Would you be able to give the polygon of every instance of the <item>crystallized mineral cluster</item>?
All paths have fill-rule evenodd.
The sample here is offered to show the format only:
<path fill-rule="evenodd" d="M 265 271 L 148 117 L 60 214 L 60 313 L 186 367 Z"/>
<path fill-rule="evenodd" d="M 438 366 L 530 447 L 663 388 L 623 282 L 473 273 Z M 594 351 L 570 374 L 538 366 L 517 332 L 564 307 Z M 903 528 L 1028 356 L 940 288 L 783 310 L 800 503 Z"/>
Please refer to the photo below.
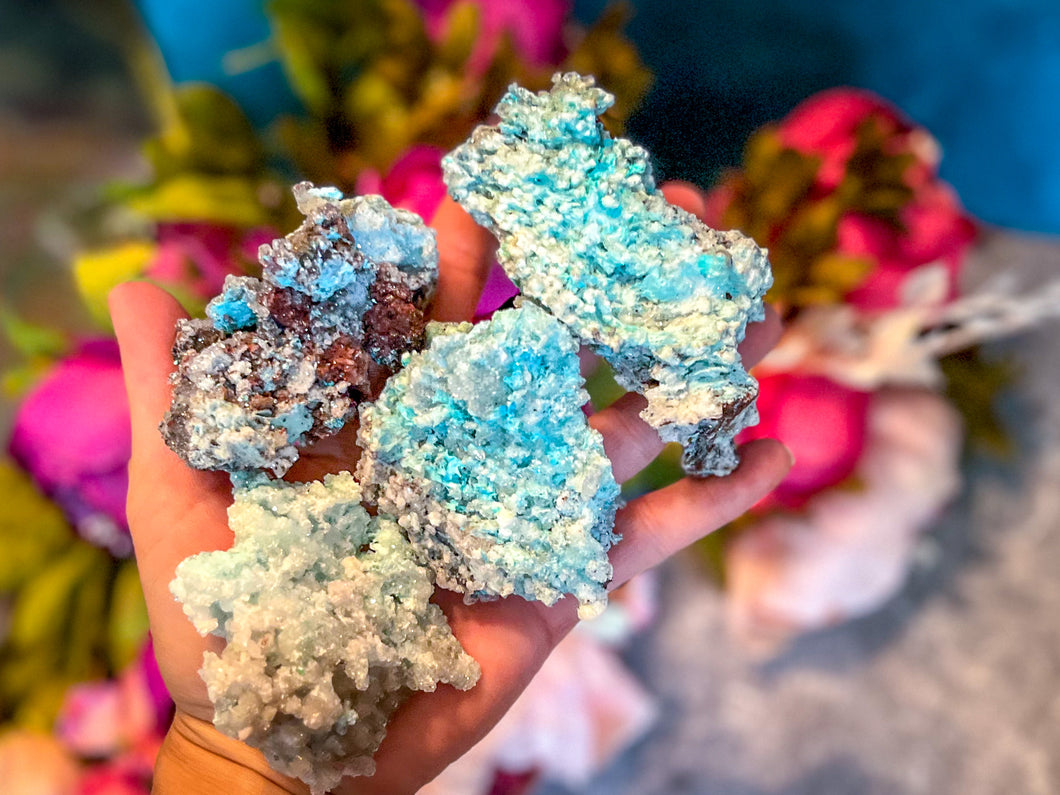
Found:
<path fill-rule="evenodd" d="M 605 133 L 597 118 L 612 100 L 587 77 L 556 76 L 553 90 L 535 95 L 514 86 L 498 106 L 500 126 L 482 128 L 444 163 L 450 193 L 501 239 L 499 257 L 527 298 L 479 325 L 425 323 L 424 312 L 436 282 L 438 257 L 433 233 L 416 217 L 373 196 L 350 198 L 303 182 L 294 192 L 306 220 L 297 231 L 261 249 L 264 280 L 231 277 L 207 309 L 208 320 L 181 321 L 175 344 L 174 402 L 161 429 L 169 445 L 194 467 L 230 471 L 236 489 L 228 517 L 236 540 L 230 550 L 202 553 L 181 563 L 171 587 L 197 629 L 227 641 L 221 655 L 207 653 L 202 671 L 220 730 L 261 749 L 271 764 L 323 793 L 346 775 L 369 774 L 389 716 L 412 690 L 473 686 L 480 670 L 455 639 L 440 609 L 429 601 L 435 584 L 464 594 L 467 602 L 516 595 L 550 605 L 572 593 L 584 618 L 605 606 L 619 490 L 598 434 L 588 426 L 577 352 L 581 340 L 609 359 L 622 383 L 647 395 L 646 417 L 665 439 L 685 444 L 685 468 L 694 474 L 722 474 L 737 465 L 732 436 L 755 419 L 756 384 L 743 368 L 736 347 L 749 320 L 759 318 L 771 277 L 763 251 L 738 233 L 717 233 L 665 201 L 654 185 L 645 151 Z M 298 457 L 300 447 L 340 430 L 360 410 L 358 469 L 306 484 L 278 480 Z"/>
<path fill-rule="evenodd" d="M 742 429 L 757 422 L 757 383 L 743 368 L 737 349 L 748 322 L 763 318 L 762 298 L 773 280 L 764 251 L 739 232 L 716 232 L 685 211 L 669 204 L 655 185 L 647 152 L 626 140 L 611 138 L 597 118 L 614 100 L 591 79 L 571 73 L 554 77 L 552 90 L 535 94 L 514 85 L 496 107 L 499 125 L 479 127 L 468 141 L 444 159 L 444 172 L 450 195 L 499 238 L 499 261 L 524 294 L 543 306 L 614 367 L 620 384 L 644 394 L 649 403 L 642 415 L 667 440 L 683 444 L 685 470 L 695 475 L 726 474 L 738 464 L 733 438 Z"/>
<path fill-rule="evenodd" d="M 344 199 L 339 192 L 302 183 L 293 190 L 306 222 L 292 234 L 260 249 L 264 279 L 229 276 L 222 294 L 207 305 L 208 320 L 181 321 L 175 345 L 174 400 L 162 427 L 166 442 L 194 468 L 234 471 L 267 469 L 282 475 L 299 456 L 296 448 L 338 431 L 356 412 L 358 402 L 375 395 L 384 380 L 399 364 L 402 352 L 422 346 L 425 322 L 423 311 L 437 279 L 437 252 L 434 234 L 416 214 L 393 208 L 377 195 Z"/>
<path fill-rule="evenodd" d="M 612 532 L 619 491 L 598 433 L 589 427 L 581 407 L 587 400 L 579 370 L 576 341 L 556 319 L 530 303 L 495 315 L 481 324 L 430 324 L 428 349 L 405 356 L 404 368 L 387 382 L 376 402 L 362 404 L 358 442 L 363 451 L 357 474 L 381 512 L 395 516 L 424 564 L 432 569 L 440 586 L 466 594 L 466 601 L 517 595 L 551 605 L 568 592 L 579 600 L 581 617 L 593 616 L 606 604 L 605 586 L 612 574 L 606 552 L 616 539 Z"/>
<path fill-rule="evenodd" d="M 342 776 L 374 773 L 373 754 L 383 738 L 388 717 L 412 690 L 433 691 L 439 681 L 467 690 L 478 680 L 479 668 L 453 637 L 441 609 L 428 602 L 434 588 L 428 571 L 416 562 L 409 544 L 393 519 L 370 516 L 361 504 L 361 488 L 348 472 L 311 483 L 288 483 L 250 475 L 237 490 L 228 516 L 235 542 L 230 550 L 202 553 L 181 562 L 171 588 L 199 633 L 219 635 L 228 642 L 220 656 L 207 652 L 201 672 L 215 708 L 214 722 L 220 730 L 261 750 L 273 768 L 307 782 L 316 794 L 332 789 Z"/>

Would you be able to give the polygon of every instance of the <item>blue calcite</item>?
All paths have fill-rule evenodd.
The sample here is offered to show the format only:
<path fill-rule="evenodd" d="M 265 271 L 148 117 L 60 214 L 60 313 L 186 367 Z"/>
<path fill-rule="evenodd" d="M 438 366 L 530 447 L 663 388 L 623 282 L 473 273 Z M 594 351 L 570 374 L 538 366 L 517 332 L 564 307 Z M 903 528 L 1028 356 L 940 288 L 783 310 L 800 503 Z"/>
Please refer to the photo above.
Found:
<path fill-rule="evenodd" d="M 355 415 L 358 402 L 373 397 L 405 351 L 421 346 L 424 339 L 424 310 L 436 283 L 437 255 L 434 234 L 415 214 L 391 207 L 379 196 L 345 198 L 336 190 L 302 183 L 293 190 L 306 220 L 297 231 L 260 248 L 264 279 L 228 276 L 222 292 L 206 308 L 207 319 L 180 322 L 175 347 L 174 401 L 162 427 L 167 443 L 193 467 L 234 472 L 267 469 L 282 475 L 298 457 L 297 448 L 335 432 Z"/>
<path fill-rule="evenodd" d="M 439 681 L 468 690 L 480 676 L 477 663 L 463 652 L 439 607 L 429 602 L 434 587 L 428 571 L 416 563 L 411 548 L 393 519 L 371 517 L 361 505 L 361 489 L 348 472 L 311 483 L 272 482 L 260 476 L 240 476 L 228 517 L 235 540 L 230 550 L 200 553 L 179 564 L 171 589 L 199 633 L 217 635 L 227 642 L 220 655 L 207 651 L 201 673 L 215 708 L 214 724 L 223 732 L 260 749 L 273 768 L 306 781 L 316 795 L 333 788 L 342 776 L 374 773 L 372 755 L 383 738 L 388 717 L 412 690 L 433 691 Z"/>
<path fill-rule="evenodd" d="M 598 433 L 589 427 L 581 406 L 588 400 L 578 368 L 577 343 L 564 326 L 535 305 L 500 312 L 481 325 L 432 323 L 428 328 L 429 348 L 406 356 L 403 369 L 390 378 L 376 402 L 361 404 L 359 438 L 362 453 L 357 476 L 382 514 L 395 516 L 422 561 L 433 570 L 439 586 L 465 593 L 467 601 L 516 595 L 551 605 L 565 594 L 574 594 L 583 617 L 594 615 L 606 604 L 605 586 L 612 574 L 606 551 L 614 543 L 613 522 L 620 494 Z"/>
<path fill-rule="evenodd" d="M 665 439 L 683 444 L 685 470 L 695 475 L 726 474 L 738 464 L 733 438 L 740 430 L 757 422 L 757 383 L 743 368 L 737 348 L 748 322 L 763 318 L 763 297 L 773 281 L 765 252 L 740 232 L 715 232 L 689 213 L 668 203 L 655 185 L 647 152 L 626 140 L 611 138 L 597 118 L 614 100 L 589 79 L 573 73 L 555 76 L 552 90 L 535 94 L 514 85 L 497 106 L 498 126 L 480 126 L 468 141 L 444 159 L 444 172 L 450 195 L 499 238 L 499 260 L 522 292 L 544 306 L 614 367 L 620 384 L 644 394 L 649 403 L 642 415 Z"/>

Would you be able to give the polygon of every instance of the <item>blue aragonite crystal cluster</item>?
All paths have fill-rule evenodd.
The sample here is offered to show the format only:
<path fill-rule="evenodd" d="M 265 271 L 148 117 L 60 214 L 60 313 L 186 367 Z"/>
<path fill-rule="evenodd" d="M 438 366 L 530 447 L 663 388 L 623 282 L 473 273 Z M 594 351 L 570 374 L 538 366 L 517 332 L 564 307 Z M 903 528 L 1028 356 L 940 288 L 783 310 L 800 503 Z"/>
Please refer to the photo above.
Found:
<path fill-rule="evenodd" d="M 299 456 L 296 448 L 335 432 L 356 414 L 357 403 L 373 396 L 407 350 L 423 345 L 424 310 L 437 279 L 437 253 L 434 234 L 417 215 L 392 208 L 379 196 L 343 198 L 338 191 L 301 183 L 293 191 L 306 220 L 298 230 L 260 249 L 264 279 L 229 276 L 222 293 L 207 305 L 207 319 L 181 321 L 174 349 L 174 400 L 162 428 L 167 443 L 195 468 L 236 471 L 268 469 L 281 476 Z"/>
<path fill-rule="evenodd" d="M 478 127 L 469 141 L 447 156 L 443 164 L 448 191 L 479 223 L 490 228 L 499 239 L 498 259 L 524 294 L 543 306 L 614 367 L 620 384 L 644 394 L 649 404 L 642 415 L 667 440 L 683 444 L 685 470 L 695 475 L 726 474 L 738 464 L 733 438 L 742 429 L 757 422 L 757 383 L 743 368 L 737 348 L 748 322 L 763 318 L 763 297 L 773 281 L 765 252 L 739 232 L 716 232 L 685 211 L 669 204 L 655 185 L 647 152 L 628 141 L 611 137 L 597 119 L 614 100 L 591 79 L 572 73 L 554 76 L 552 90 L 535 94 L 514 85 L 497 106 L 498 125 Z"/>
<path fill-rule="evenodd" d="M 363 451 L 357 474 L 381 512 L 396 517 L 423 563 L 431 568 L 439 585 L 465 594 L 466 601 L 515 595 L 552 605 L 566 593 L 578 598 L 582 618 L 597 614 L 606 603 L 605 586 L 612 574 L 606 552 L 616 539 L 612 531 L 619 494 L 599 433 L 589 427 L 581 407 L 588 400 L 579 371 L 576 341 L 559 322 L 532 303 L 495 314 L 490 321 L 478 324 L 430 324 L 428 349 L 406 355 L 403 369 L 390 379 L 376 401 L 361 406 L 358 442 Z"/>
<path fill-rule="evenodd" d="M 412 690 L 433 691 L 440 681 L 466 690 L 476 683 L 480 670 L 452 635 L 441 609 L 428 602 L 434 588 L 428 571 L 416 562 L 409 544 L 393 519 L 370 516 L 361 504 L 361 488 L 348 472 L 310 483 L 291 483 L 254 476 L 237 491 L 228 515 L 235 542 L 230 550 L 202 553 L 181 562 L 171 588 L 199 633 L 219 635 L 228 642 L 220 655 L 207 652 L 201 672 L 214 708 L 218 729 L 261 750 L 273 768 L 307 782 L 315 794 L 331 790 L 343 776 L 374 773 L 372 755 L 383 738 L 389 716 Z"/>

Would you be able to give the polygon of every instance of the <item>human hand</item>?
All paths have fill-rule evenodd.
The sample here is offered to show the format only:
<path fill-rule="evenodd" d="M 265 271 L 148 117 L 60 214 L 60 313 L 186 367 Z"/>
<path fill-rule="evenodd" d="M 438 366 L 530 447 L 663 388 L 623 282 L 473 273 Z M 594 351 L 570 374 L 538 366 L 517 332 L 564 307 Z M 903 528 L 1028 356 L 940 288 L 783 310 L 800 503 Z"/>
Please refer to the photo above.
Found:
<path fill-rule="evenodd" d="M 198 673 L 205 650 L 221 651 L 223 640 L 198 635 L 168 590 L 177 564 L 189 555 L 231 546 L 226 511 L 233 498 L 227 474 L 192 470 L 165 446 L 157 427 L 170 402 L 171 349 L 176 321 L 185 315 L 170 295 L 144 282 L 117 287 L 111 296 L 111 311 L 120 346 L 130 404 L 133 435 L 128 513 L 159 666 L 178 710 L 159 762 L 155 792 L 298 792 L 305 786 L 271 771 L 260 754 L 212 729 L 213 708 Z M 415 692 L 391 719 L 385 741 L 376 754 L 377 772 L 373 777 L 346 779 L 336 793 L 413 793 L 478 741 L 505 713 L 558 642 L 577 623 L 576 604 L 569 598 L 550 608 L 518 597 L 466 606 L 458 595 L 440 589 L 435 596 L 465 650 L 481 664 L 480 683 L 466 693 L 443 685 L 434 692 Z M 632 501 L 617 515 L 616 530 L 624 539 L 612 550 L 613 588 L 743 513 L 782 480 L 792 462 L 781 443 L 764 439 L 743 446 L 741 467 L 725 478 L 687 479 Z M 439 284 L 433 312 L 437 320 L 464 320 L 472 315 L 492 258 L 491 237 L 448 199 L 434 217 L 440 256 Z M 620 482 L 639 472 L 664 446 L 655 431 L 638 418 L 644 399 L 631 393 L 591 418 Z M 350 429 L 305 451 L 289 478 L 306 479 L 352 467 L 357 454 Z M 751 326 L 741 351 L 747 367 L 759 360 L 779 337 L 779 322 L 772 312 L 765 322 Z M 669 200 L 701 215 L 703 197 L 691 186 L 673 185 L 664 189 Z"/>

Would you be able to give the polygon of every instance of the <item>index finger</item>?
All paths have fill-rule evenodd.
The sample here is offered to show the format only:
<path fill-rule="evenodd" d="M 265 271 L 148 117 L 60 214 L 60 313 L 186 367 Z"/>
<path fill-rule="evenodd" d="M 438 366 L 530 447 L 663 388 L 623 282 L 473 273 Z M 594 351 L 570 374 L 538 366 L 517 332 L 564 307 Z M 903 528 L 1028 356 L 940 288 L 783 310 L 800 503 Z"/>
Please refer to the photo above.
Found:
<path fill-rule="evenodd" d="M 439 272 L 437 290 L 431 314 L 433 319 L 441 321 L 464 321 L 472 318 L 494 257 L 496 241 L 488 231 L 479 225 L 454 200 L 447 196 L 439 207 L 431 223 L 436 232 L 439 256 Z"/>

